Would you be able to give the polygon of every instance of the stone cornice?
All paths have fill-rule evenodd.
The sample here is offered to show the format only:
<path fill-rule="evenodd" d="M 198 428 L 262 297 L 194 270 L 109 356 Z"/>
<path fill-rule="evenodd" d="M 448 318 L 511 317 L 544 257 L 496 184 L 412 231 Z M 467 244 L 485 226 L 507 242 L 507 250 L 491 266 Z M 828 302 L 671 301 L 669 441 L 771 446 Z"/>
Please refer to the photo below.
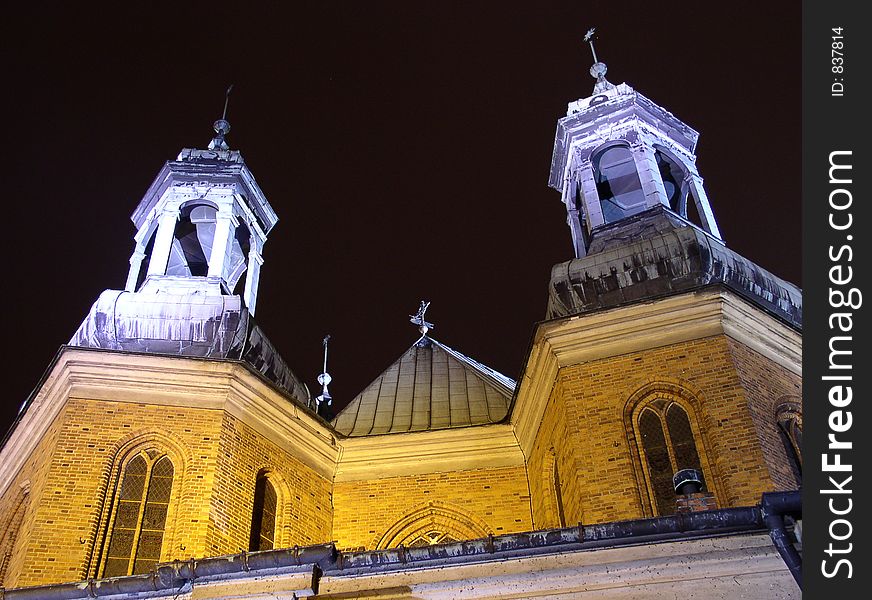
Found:
<path fill-rule="evenodd" d="M 567 366 L 721 334 L 725 334 L 794 373 L 801 374 L 801 334 L 729 291 L 719 288 L 710 289 L 668 297 L 541 323 L 538 327 L 510 419 L 525 455 L 531 451 L 559 369 Z"/>
<path fill-rule="evenodd" d="M 378 479 L 392 477 L 477 469 L 523 466 L 524 460 L 511 426 L 505 423 L 462 428 L 344 439 L 335 477 L 335 482 Z"/>
<path fill-rule="evenodd" d="M 286 398 L 239 362 L 233 361 L 161 356 L 65 347 L 0 453 L 0 495 L 4 492 L 45 435 L 69 398 L 190 407 L 212 410 L 225 410 L 328 479 L 332 478 L 339 449 L 330 428 Z"/>

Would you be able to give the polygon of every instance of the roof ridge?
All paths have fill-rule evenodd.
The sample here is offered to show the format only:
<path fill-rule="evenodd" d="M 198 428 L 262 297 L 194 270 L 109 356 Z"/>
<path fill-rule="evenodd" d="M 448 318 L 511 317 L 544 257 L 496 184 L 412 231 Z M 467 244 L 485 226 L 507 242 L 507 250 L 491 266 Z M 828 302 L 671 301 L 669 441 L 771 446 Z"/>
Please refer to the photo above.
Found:
<path fill-rule="evenodd" d="M 457 359 L 478 371 L 483 375 L 489 378 L 495 383 L 504 387 L 509 394 L 512 394 L 517 386 L 517 382 L 513 379 L 486 365 L 464 354 L 429 336 L 425 336 L 432 342 Z"/>

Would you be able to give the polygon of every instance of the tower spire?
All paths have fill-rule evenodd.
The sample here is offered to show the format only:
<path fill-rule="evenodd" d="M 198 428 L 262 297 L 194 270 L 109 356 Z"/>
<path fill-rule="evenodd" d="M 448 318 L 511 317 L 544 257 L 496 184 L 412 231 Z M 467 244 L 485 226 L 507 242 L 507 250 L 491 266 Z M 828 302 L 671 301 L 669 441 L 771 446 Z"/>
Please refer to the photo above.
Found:
<path fill-rule="evenodd" d="M 589 71 L 592 77 L 596 79 L 596 83 L 594 89 L 594 93 L 600 93 L 606 90 L 616 87 L 605 79 L 605 75 L 607 71 L 607 65 L 598 59 L 596 53 L 593 40 L 595 31 L 595 28 L 590 28 L 583 38 L 590 46 L 594 62 Z"/>
<path fill-rule="evenodd" d="M 234 85 L 232 83 L 226 90 L 224 107 L 221 118 L 217 120 L 213 123 L 213 129 L 216 134 L 208 145 L 208 149 L 213 150 L 230 150 L 225 140 L 225 137 L 230 130 L 230 124 L 226 119 L 229 102 L 229 97 Z"/>

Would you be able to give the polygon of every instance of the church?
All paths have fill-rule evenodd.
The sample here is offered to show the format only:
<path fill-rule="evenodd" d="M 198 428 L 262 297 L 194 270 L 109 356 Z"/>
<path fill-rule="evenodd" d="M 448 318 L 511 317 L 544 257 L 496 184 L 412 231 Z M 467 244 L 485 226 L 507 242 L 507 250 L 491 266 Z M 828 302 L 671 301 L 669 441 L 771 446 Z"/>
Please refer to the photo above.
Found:
<path fill-rule="evenodd" d="M 574 253 L 551 269 L 544 311 L 517 382 L 437 338 L 423 302 L 411 319 L 419 329 L 393 363 L 336 415 L 331 415 L 326 353 L 319 396 L 311 393 L 255 321 L 262 252 L 278 217 L 242 156 L 227 140 L 231 125 L 221 118 L 206 149 L 185 149 L 162 167 L 131 216 L 136 231 L 125 288 L 102 291 L 66 346 L 62 346 L 0 448 L 0 599 L 164 598 L 191 599 L 282 598 L 800 598 L 802 291 L 731 250 L 723 241 L 696 162 L 697 131 L 626 83 L 614 86 L 594 54 L 592 95 L 571 102 L 557 126 L 548 184 L 561 196 Z"/>

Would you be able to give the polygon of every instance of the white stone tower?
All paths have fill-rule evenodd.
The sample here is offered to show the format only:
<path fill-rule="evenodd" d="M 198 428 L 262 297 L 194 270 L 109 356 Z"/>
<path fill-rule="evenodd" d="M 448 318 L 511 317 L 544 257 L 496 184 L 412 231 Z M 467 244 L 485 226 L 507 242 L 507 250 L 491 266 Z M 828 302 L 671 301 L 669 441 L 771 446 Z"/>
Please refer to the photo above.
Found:
<path fill-rule="evenodd" d="M 689 210 L 696 212 L 692 220 L 706 232 L 720 240 L 721 236 L 696 166 L 695 148 L 699 134 L 670 113 L 625 84 L 613 85 L 605 79 L 606 65 L 598 61 L 594 52 L 594 63 L 589 72 L 597 80 L 593 95 L 570 103 L 566 116 L 558 121 L 549 182 L 551 187 L 561 192 L 577 259 L 588 254 L 592 233 L 597 229 L 660 205 L 690 222 Z M 592 30 L 584 39 L 592 43 Z"/>
<path fill-rule="evenodd" d="M 133 214 L 132 219 L 137 229 L 134 251 L 130 259 L 130 269 L 125 288 L 127 292 L 152 293 L 222 295 L 241 295 L 250 315 L 255 313 L 262 249 L 268 234 L 278 219 L 239 153 L 228 148 L 224 138 L 229 129 L 228 122 L 222 119 L 215 123 L 216 136 L 206 150 L 183 149 L 175 161 L 168 161 L 160 171 Z"/>

